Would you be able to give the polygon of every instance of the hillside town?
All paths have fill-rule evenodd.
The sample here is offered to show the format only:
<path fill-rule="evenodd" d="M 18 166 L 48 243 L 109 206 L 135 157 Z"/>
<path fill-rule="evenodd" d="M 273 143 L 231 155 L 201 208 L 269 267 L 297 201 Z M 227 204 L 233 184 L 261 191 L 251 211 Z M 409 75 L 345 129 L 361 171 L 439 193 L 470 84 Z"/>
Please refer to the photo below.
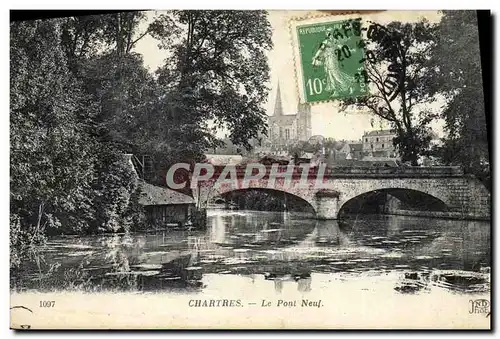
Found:
<path fill-rule="evenodd" d="M 298 103 L 295 114 L 284 114 L 280 88 L 278 84 L 273 116 L 268 116 L 268 133 L 253 141 L 253 150 L 247 151 L 234 145 L 227 137 L 224 141 L 225 146 L 215 148 L 205 154 L 207 161 L 217 165 L 224 165 L 231 164 L 236 165 L 254 161 L 265 162 L 277 162 L 283 164 L 291 164 L 310 163 L 314 165 L 325 163 L 329 166 L 395 166 L 408 165 L 402 163 L 392 140 L 396 137 L 396 132 L 391 129 L 375 129 L 367 131 L 360 135 L 358 140 L 346 140 L 312 134 L 311 119 L 311 105 Z M 429 157 L 420 157 L 419 166 L 426 166 L 439 165 L 436 160 Z M 431 143 L 437 145 L 440 141 L 434 133 Z"/>

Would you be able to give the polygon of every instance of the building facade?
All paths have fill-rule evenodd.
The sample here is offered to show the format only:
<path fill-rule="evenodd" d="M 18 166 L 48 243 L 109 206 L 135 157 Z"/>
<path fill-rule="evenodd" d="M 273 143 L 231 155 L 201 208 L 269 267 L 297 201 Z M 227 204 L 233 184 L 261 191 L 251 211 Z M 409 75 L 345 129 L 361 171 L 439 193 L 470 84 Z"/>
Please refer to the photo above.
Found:
<path fill-rule="evenodd" d="M 140 191 L 139 204 L 143 205 L 145 209 L 147 219 L 151 227 L 183 226 L 189 223 L 192 215 L 196 213 L 195 202 L 191 196 L 163 187 L 156 186 L 145 183 L 140 183 L 139 186 Z"/>
<path fill-rule="evenodd" d="M 396 150 L 393 144 L 393 140 L 396 136 L 395 130 L 376 130 L 374 131 L 365 132 L 362 139 L 362 150 L 364 156 L 377 157 L 384 157 L 393 158 L 397 156 Z"/>
<path fill-rule="evenodd" d="M 311 107 L 307 104 L 298 104 L 296 114 L 284 114 L 281 97 L 280 88 L 278 84 L 274 110 L 274 114 L 268 117 L 268 125 L 269 127 L 268 136 L 264 142 L 264 144 L 279 146 L 284 146 L 292 144 L 298 141 L 307 141 L 311 136 Z"/>

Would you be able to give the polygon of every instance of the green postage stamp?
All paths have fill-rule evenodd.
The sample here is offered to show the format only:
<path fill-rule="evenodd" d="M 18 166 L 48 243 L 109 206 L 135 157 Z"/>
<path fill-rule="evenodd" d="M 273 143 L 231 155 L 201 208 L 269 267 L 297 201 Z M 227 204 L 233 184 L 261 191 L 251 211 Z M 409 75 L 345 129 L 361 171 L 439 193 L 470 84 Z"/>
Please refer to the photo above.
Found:
<path fill-rule="evenodd" d="M 364 69 L 364 54 L 361 23 L 361 19 L 349 19 L 345 20 L 307 24 L 297 24 L 292 27 L 292 32 L 295 36 L 294 42 L 296 46 L 295 56 L 298 86 L 301 102 L 312 103 L 342 98 L 362 96 L 368 93 L 368 89 L 364 81 L 359 81 L 360 75 Z"/>

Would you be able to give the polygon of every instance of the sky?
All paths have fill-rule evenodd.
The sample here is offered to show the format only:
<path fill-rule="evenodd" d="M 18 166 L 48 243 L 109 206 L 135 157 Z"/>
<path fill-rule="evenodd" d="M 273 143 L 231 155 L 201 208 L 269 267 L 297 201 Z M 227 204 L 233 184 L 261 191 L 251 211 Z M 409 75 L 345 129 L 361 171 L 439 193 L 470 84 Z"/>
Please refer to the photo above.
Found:
<path fill-rule="evenodd" d="M 268 52 L 268 60 L 270 68 L 270 82 L 268 86 L 270 90 L 267 102 L 265 106 L 268 116 L 273 114 L 276 97 L 276 89 L 279 81 L 283 108 L 285 114 L 295 114 L 299 99 L 297 83 L 295 76 L 292 40 L 289 25 L 289 20 L 294 17 L 301 17 L 319 13 L 304 11 L 269 11 L 269 19 L 273 32 L 272 38 L 274 46 L 272 50 Z M 313 104 L 311 111 L 312 135 L 321 135 L 338 139 L 359 140 L 366 131 L 390 127 L 370 113 L 353 110 L 340 112 L 336 102 Z M 424 17 L 431 22 L 437 22 L 441 19 L 437 11 L 391 11 L 372 14 L 362 16 L 364 20 L 372 20 L 383 24 L 391 21 L 398 20 L 405 22 L 415 22 Z M 152 71 L 156 70 L 163 62 L 166 57 L 166 51 L 158 49 L 158 41 L 149 36 L 147 36 L 138 42 L 135 51 L 142 54 L 146 66 Z M 432 128 L 438 135 L 442 135 L 443 121 L 435 121 Z M 157 12 L 148 12 L 148 17 L 151 21 Z M 439 102 L 433 108 L 438 110 Z M 335 21 L 343 18 L 335 17 Z"/>

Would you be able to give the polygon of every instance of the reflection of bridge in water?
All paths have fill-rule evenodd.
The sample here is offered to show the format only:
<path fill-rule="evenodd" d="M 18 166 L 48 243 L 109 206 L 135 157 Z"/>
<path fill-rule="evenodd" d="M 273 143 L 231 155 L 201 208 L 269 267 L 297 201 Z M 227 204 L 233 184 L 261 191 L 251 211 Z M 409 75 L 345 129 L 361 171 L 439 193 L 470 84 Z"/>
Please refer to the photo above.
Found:
<path fill-rule="evenodd" d="M 303 171 L 303 167 L 285 166 L 265 167 L 265 173 L 249 164 L 247 167 L 217 168 L 210 180 L 200 181 L 198 187 L 194 189 L 193 195 L 201 206 L 206 206 L 211 199 L 232 192 L 246 190 L 269 190 L 283 192 L 297 197 L 312 207 L 318 219 L 336 219 L 346 213 L 359 211 L 361 201 L 371 200 L 386 213 L 402 211 L 415 215 L 420 211 L 424 211 L 426 216 L 488 219 L 490 214 L 490 194 L 483 184 L 457 167 L 400 167 L 342 168 L 312 167 Z M 226 179 L 226 182 L 217 182 L 219 178 Z"/>
<path fill-rule="evenodd" d="M 148 290 L 176 289 L 198 291 L 209 285 L 221 288 L 215 281 L 230 285 L 237 278 L 254 279 L 256 287 L 287 291 L 291 289 L 302 291 L 318 288 L 318 273 L 355 272 L 371 272 L 361 277 L 367 278 L 373 271 L 381 272 L 394 269 L 415 272 L 408 275 L 411 287 L 403 286 L 402 291 L 411 290 L 415 284 L 415 279 L 435 268 L 474 271 L 477 275 L 456 277 L 454 272 L 440 273 L 446 286 L 461 283 L 465 280 L 475 286 L 466 288 L 483 288 L 483 283 L 479 274 L 490 266 L 490 229 L 488 223 L 468 220 L 453 220 L 374 215 L 341 221 L 306 219 L 303 215 L 270 212 L 209 210 L 207 229 L 202 231 L 173 230 L 169 231 L 91 237 L 54 239 L 50 241 L 44 262 L 59 261 L 62 265 L 48 283 L 58 283 L 67 277 L 68 269 L 75 269 L 76 278 L 89 286 L 114 287 Z M 25 266 L 36 276 L 40 268 L 39 263 L 34 262 Z M 40 286 L 41 272 L 39 277 L 29 282 L 32 286 Z M 86 274 L 92 275 L 92 280 L 86 281 Z"/>
<path fill-rule="evenodd" d="M 207 235 L 188 240 L 189 248 L 195 253 L 200 254 L 209 260 L 217 260 L 223 257 L 226 264 L 236 264 L 246 262 L 256 262 L 260 261 L 273 262 L 287 262 L 299 260 L 309 256 L 322 255 L 328 252 L 336 253 L 344 248 L 351 247 L 352 243 L 348 235 L 349 229 L 343 231 L 336 220 L 326 221 L 291 217 L 290 213 L 258 212 L 212 211 L 209 215 L 209 222 Z M 358 247 L 359 250 L 364 251 L 365 247 Z M 271 221 L 267 219 L 274 217 Z"/>

